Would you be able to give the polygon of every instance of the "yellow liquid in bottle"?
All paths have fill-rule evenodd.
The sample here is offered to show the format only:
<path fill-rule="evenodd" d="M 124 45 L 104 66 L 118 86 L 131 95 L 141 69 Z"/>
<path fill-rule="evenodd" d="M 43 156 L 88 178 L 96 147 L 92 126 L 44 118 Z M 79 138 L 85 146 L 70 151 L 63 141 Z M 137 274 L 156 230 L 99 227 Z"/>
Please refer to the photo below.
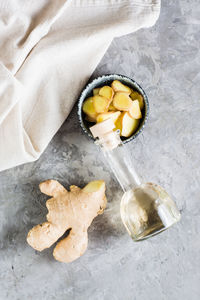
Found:
<path fill-rule="evenodd" d="M 121 202 L 121 217 L 124 224 L 128 232 L 132 238 L 136 241 L 142 240 L 147 238 L 160 232 L 166 229 L 175 223 L 180 220 L 180 214 L 175 204 L 163 188 L 155 184 L 151 183 L 145 183 L 132 190 L 127 191 L 123 196 Z"/>

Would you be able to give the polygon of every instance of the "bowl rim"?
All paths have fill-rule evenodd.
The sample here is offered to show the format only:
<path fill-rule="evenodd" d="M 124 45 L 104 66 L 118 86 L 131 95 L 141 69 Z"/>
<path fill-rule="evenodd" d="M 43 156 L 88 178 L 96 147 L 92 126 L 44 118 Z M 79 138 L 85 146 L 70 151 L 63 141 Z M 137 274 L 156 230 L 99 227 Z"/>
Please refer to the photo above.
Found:
<path fill-rule="evenodd" d="M 146 125 L 149 115 L 149 101 L 145 91 L 144 90 L 135 80 L 125 75 L 118 74 L 114 73 L 110 74 L 107 74 L 101 75 L 97 77 L 89 79 L 89 80 L 83 89 L 77 101 L 78 105 L 78 110 L 77 112 L 80 125 L 83 131 L 88 137 L 94 141 L 96 140 L 85 126 L 82 116 L 82 106 L 83 102 L 87 96 L 88 91 L 92 88 L 92 89 L 96 87 L 102 83 L 98 81 L 100 81 L 104 79 L 108 79 L 109 81 L 109 77 L 115 77 L 116 75 L 116 78 L 110 80 L 124 80 L 128 79 L 133 85 L 142 95 L 144 99 L 145 107 L 145 114 L 142 121 L 142 125 L 139 128 L 134 134 L 129 137 L 122 140 L 122 143 L 125 144 L 135 139 L 143 130 Z M 94 86 L 95 80 L 98 84 Z"/>

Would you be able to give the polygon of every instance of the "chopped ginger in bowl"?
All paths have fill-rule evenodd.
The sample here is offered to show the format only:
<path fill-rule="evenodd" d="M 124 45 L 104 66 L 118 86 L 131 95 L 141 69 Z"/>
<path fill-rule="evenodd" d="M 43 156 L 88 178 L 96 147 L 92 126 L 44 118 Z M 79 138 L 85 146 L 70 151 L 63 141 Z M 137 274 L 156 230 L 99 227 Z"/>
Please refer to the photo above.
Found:
<path fill-rule="evenodd" d="M 127 77 L 120 75 L 105 75 L 90 82 L 83 91 L 79 100 L 78 108 L 79 120 L 84 131 L 91 137 L 89 129 L 93 125 L 111 118 L 115 125 L 117 131 L 118 129 L 123 142 L 128 142 L 137 136 L 143 130 L 148 114 L 149 106 L 147 96 L 141 87 L 133 80 Z"/>

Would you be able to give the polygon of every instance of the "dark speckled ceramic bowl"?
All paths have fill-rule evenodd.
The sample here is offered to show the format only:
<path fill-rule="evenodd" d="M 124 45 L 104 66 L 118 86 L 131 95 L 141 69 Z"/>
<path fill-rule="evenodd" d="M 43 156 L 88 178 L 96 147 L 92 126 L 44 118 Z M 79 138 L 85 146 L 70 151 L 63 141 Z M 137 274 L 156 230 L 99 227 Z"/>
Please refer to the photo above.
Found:
<path fill-rule="evenodd" d="M 145 126 L 148 117 L 149 111 L 149 104 L 148 99 L 146 94 L 140 85 L 132 79 L 126 76 L 122 75 L 115 74 L 111 74 L 109 75 L 104 75 L 99 77 L 88 83 L 82 92 L 78 101 L 78 115 L 80 124 L 83 130 L 88 136 L 89 137 L 94 140 L 94 139 L 89 129 L 89 127 L 93 126 L 95 124 L 85 120 L 85 115 L 82 110 L 82 106 L 85 99 L 93 95 L 93 92 L 92 94 L 94 88 L 101 87 L 105 85 L 111 85 L 112 81 L 114 80 L 118 80 L 124 84 L 135 90 L 136 90 L 143 96 L 144 102 L 144 107 L 142 111 L 142 116 L 143 116 L 141 120 L 137 130 L 129 137 L 128 138 L 122 137 L 121 138 L 124 144 L 134 139 L 141 133 Z"/>

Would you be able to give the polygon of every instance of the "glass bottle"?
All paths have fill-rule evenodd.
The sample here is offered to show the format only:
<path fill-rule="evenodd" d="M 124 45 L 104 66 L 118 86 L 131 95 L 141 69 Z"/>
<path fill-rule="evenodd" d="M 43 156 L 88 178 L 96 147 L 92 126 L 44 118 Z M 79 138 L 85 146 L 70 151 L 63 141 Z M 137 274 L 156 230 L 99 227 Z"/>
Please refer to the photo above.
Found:
<path fill-rule="evenodd" d="M 105 121 L 95 125 L 90 128 L 94 138 L 98 138 L 96 142 L 102 149 L 107 162 L 110 166 L 124 193 L 120 205 L 121 218 L 129 234 L 133 239 L 135 241 L 143 240 L 165 230 L 180 220 L 180 214 L 174 202 L 162 187 L 153 183 L 142 183 L 135 170 L 126 147 L 125 148 L 120 138 L 119 131 L 114 131 L 115 126 L 112 120 L 109 119 Z"/>

